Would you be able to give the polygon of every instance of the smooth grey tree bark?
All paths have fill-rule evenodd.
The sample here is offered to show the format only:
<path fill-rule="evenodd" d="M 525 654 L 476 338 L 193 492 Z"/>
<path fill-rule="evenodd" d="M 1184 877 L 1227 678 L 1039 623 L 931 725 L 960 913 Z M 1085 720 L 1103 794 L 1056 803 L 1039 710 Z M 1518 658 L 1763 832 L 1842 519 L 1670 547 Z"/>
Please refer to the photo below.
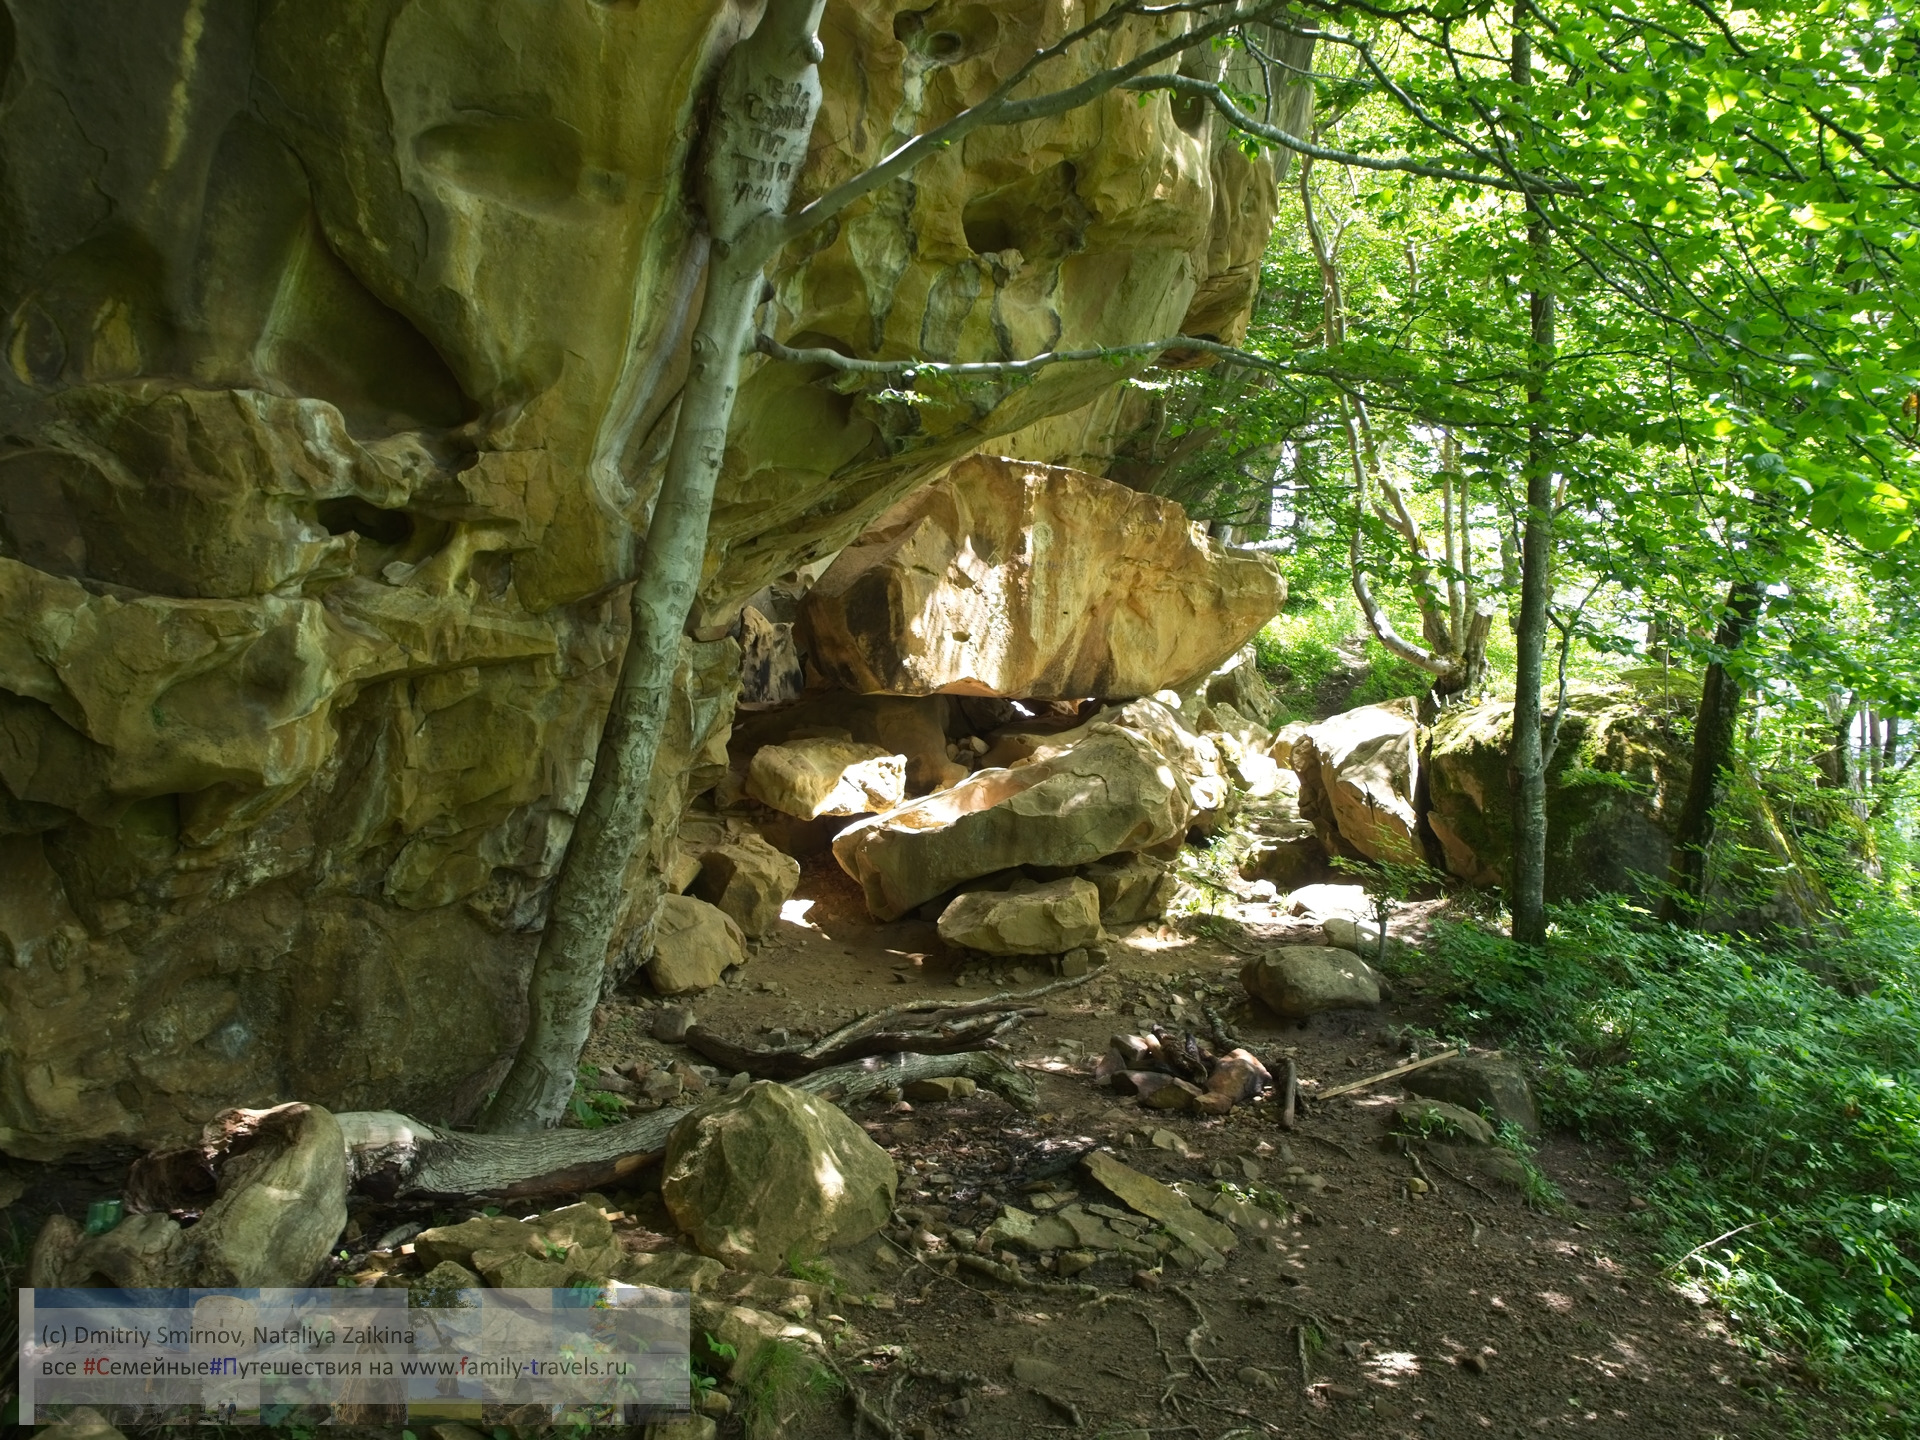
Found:
<path fill-rule="evenodd" d="M 1555 346 L 1555 299 L 1547 285 L 1550 239 L 1546 218 L 1536 197 L 1527 196 L 1529 250 L 1535 275 L 1529 299 L 1529 377 L 1527 399 L 1530 415 L 1524 469 L 1525 504 L 1520 545 L 1520 600 L 1516 622 L 1516 680 L 1510 757 L 1512 864 L 1509 904 L 1512 940 L 1535 948 L 1545 943 L 1547 927 L 1544 894 L 1547 836 L 1546 781 L 1550 755 L 1541 710 L 1552 586 L 1554 486 L 1550 435 L 1545 420 L 1547 378 Z M 1532 84 L 1531 48 L 1525 0 L 1516 0 L 1510 74 L 1516 86 Z"/>
<path fill-rule="evenodd" d="M 669 702 L 683 630 L 700 582 L 715 484 L 765 266 L 780 244 L 778 227 L 802 164 L 821 97 L 817 29 L 825 0 L 772 0 L 758 29 L 734 48 L 725 64 L 699 166 L 701 200 L 710 233 L 709 271 L 677 425 L 629 603 L 630 635 L 612 705 L 599 742 L 594 772 L 560 872 L 529 987 L 529 1023 L 512 1066 L 487 1108 L 481 1128 L 494 1132 L 534 1131 L 556 1124 L 570 1101 L 608 953 L 624 905 L 626 872 L 646 826 L 647 791 Z"/>

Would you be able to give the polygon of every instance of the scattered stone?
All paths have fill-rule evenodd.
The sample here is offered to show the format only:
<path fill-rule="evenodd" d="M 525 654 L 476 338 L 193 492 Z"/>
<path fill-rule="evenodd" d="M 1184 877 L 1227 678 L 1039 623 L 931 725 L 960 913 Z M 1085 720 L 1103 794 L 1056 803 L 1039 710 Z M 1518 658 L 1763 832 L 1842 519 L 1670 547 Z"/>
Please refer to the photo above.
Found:
<path fill-rule="evenodd" d="M 715 1259 L 678 1249 L 629 1255 L 615 1270 L 612 1277 L 628 1283 L 700 1294 L 713 1289 L 727 1272 L 725 1266 Z"/>
<path fill-rule="evenodd" d="M 1100 1150 L 1089 1153 L 1082 1162 L 1091 1177 L 1131 1209 L 1163 1225 L 1174 1238 L 1208 1254 L 1232 1249 L 1237 1241 L 1231 1228 L 1200 1213 L 1184 1196 L 1125 1165 Z"/>
<path fill-rule="evenodd" d="M 1495 1137 L 1494 1129 L 1484 1118 L 1463 1108 L 1440 1101 L 1422 1099 L 1398 1104 L 1394 1108 L 1394 1115 L 1399 1125 L 1418 1134 L 1465 1140 L 1474 1145 L 1490 1145 Z"/>
<path fill-rule="evenodd" d="M 1019 891 L 977 891 L 957 897 L 939 917 L 938 932 L 944 942 L 969 950 L 1000 956 L 1058 954 L 1101 938 L 1099 893 L 1090 881 L 1068 878 Z"/>
<path fill-rule="evenodd" d="M 887 752 L 884 748 L 843 739 L 795 738 L 782 744 L 765 746 L 755 753 L 748 769 L 747 794 L 771 807 L 806 821 L 825 815 L 878 814 L 899 805 L 906 795 L 906 757 Z"/>
<path fill-rule="evenodd" d="M 96 1410 L 90 1407 L 78 1407 L 57 1423 L 35 1428 L 34 1433 L 41 1440 L 125 1440 L 124 1434 L 111 1424 Z"/>
<path fill-rule="evenodd" d="M 1098 889 L 1101 924 L 1114 930 L 1162 917 L 1178 891 L 1178 881 L 1165 862 L 1139 853 L 1111 857 L 1082 868 L 1081 875 Z"/>
<path fill-rule="evenodd" d="M 727 1379 L 736 1384 L 751 1372 L 760 1352 L 773 1341 L 815 1349 L 824 1347 L 820 1334 L 797 1322 L 747 1306 L 699 1297 L 692 1302 L 691 1326 L 695 1359 L 711 1368 L 723 1369 Z M 711 1344 L 712 1340 L 733 1348 L 731 1355 Z"/>
<path fill-rule="evenodd" d="M 1483 1375 L 1487 1373 L 1488 1366 L 1484 1356 L 1477 1353 L 1467 1353 L 1456 1357 L 1456 1365 L 1474 1375 Z"/>
<path fill-rule="evenodd" d="M 735 920 L 714 906 L 692 896 L 666 895 L 660 901 L 655 924 L 653 956 L 648 965 L 648 978 L 659 994 L 677 994 L 706 989 L 718 983 L 728 967 L 746 963 L 744 936 Z"/>
<path fill-rule="evenodd" d="M 481 1288 L 481 1277 L 455 1261 L 448 1260 L 441 1262 L 408 1286 L 409 1304 L 415 1308 L 457 1308 L 461 1306 L 463 1292 Z"/>
<path fill-rule="evenodd" d="M 1258 1367 L 1248 1366 L 1236 1370 L 1236 1379 L 1242 1384 L 1254 1389 L 1276 1392 L 1282 1389 L 1282 1382 L 1271 1372 Z"/>
<path fill-rule="evenodd" d="M 1057 973 L 1063 977 L 1076 977 L 1086 975 L 1090 968 L 1090 951 L 1083 945 L 1072 949 L 1060 957 Z"/>
<path fill-rule="evenodd" d="M 915 1080 L 904 1087 L 903 1094 L 908 1101 L 941 1102 L 969 1098 L 978 1092 L 977 1082 L 968 1077 L 940 1077 Z"/>
<path fill-rule="evenodd" d="M 1224 1098 L 1228 1105 L 1240 1103 L 1261 1094 L 1272 1085 L 1272 1076 L 1260 1060 L 1245 1048 L 1237 1048 L 1220 1058 L 1209 1076 L 1206 1088 L 1210 1095 Z"/>
<path fill-rule="evenodd" d="M 775 848 L 759 835 L 750 833 L 734 837 L 700 855 L 700 871 L 690 893 L 729 914 L 747 937 L 759 937 L 769 933 L 780 916 L 782 906 L 798 886 L 801 873 L 799 862 Z"/>
<path fill-rule="evenodd" d="M 812 1254 L 858 1242 L 880 1231 L 891 1213 L 899 1180 L 892 1159 L 831 1102 L 769 1081 L 760 1080 L 681 1120 L 669 1137 L 661 1187 L 662 1197 L 677 1223 L 701 1251 L 735 1268 L 771 1273 L 782 1268 L 791 1253 Z"/>
<path fill-rule="evenodd" d="M 1132 1072 L 1129 1076 L 1140 1104 L 1144 1107 L 1163 1112 L 1176 1112 L 1194 1109 L 1203 1092 L 1198 1087 L 1177 1077 L 1158 1072 Z"/>
<path fill-rule="evenodd" d="M 1377 959 L 1380 954 L 1381 927 L 1375 920 L 1336 915 L 1323 920 L 1323 932 L 1327 945 L 1349 951 L 1369 960 Z M 1409 948 L 1405 942 L 1388 933 L 1386 944 L 1388 958 L 1404 957 Z"/>
<path fill-rule="evenodd" d="M 1381 999 L 1379 976 L 1366 962 L 1350 952 L 1330 947 L 1284 946 L 1269 951 L 1244 965 L 1239 978 L 1248 993 L 1284 1018 L 1302 1019 L 1329 1010 L 1378 1006 Z"/>
<path fill-rule="evenodd" d="M 1363 886 L 1355 884 L 1333 883 L 1317 883 L 1299 887 L 1288 894 L 1281 907 L 1288 913 L 1323 920 L 1333 916 L 1364 917 L 1373 914 L 1373 903 Z"/>
<path fill-rule="evenodd" d="M 1496 1122 L 1505 1121 L 1518 1125 L 1530 1133 L 1538 1133 L 1540 1125 L 1534 1097 L 1523 1067 L 1506 1057 L 1468 1055 L 1442 1061 L 1405 1077 L 1402 1083 L 1411 1092 L 1479 1113 L 1491 1112 Z"/>
<path fill-rule="evenodd" d="M 1058 1364 L 1030 1356 L 1023 1356 L 1012 1360 L 1010 1371 L 1014 1378 L 1023 1384 L 1034 1385 L 1044 1385 L 1056 1383 L 1066 1378 L 1066 1372 Z"/>
<path fill-rule="evenodd" d="M 1064 1279 L 1080 1273 L 1092 1267 L 1096 1262 L 1098 1257 L 1094 1252 L 1087 1250 L 1062 1252 L 1056 1259 L 1056 1273 Z"/>
<path fill-rule="evenodd" d="M 671 1005 L 655 1010 L 650 1029 L 654 1039 L 668 1043 L 679 1043 L 698 1020 L 691 1007 L 680 1005 Z"/>
<path fill-rule="evenodd" d="M 1072 1226 L 1062 1218 L 1051 1215 L 1035 1215 L 1010 1205 L 1003 1207 L 1000 1217 L 984 1232 L 983 1238 L 995 1250 L 1011 1250 L 1031 1254 L 1036 1254 L 1072 1247 L 1078 1243 L 1078 1236 Z"/>

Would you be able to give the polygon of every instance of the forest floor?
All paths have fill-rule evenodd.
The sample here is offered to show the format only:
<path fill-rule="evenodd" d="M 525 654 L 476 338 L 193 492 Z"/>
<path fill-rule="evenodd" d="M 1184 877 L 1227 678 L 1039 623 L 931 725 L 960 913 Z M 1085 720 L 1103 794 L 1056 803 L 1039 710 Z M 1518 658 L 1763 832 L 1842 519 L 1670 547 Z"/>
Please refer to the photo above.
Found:
<path fill-rule="evenodd" d="M 1394 1067 L 1433 1016 L 1413 983 L 1377 1012 L 1323 1016 L 1298 1027 L 1246 1002 L 1237 974 L 1248 955 L 1275 942 L 1314 943 L 1316 927 L 1257 904 L 1138 929 L 1112 946 L 1110 963 L 1087 985 L 1048 997 L 1010 1047 L 1039 1085 L 1040 1112 L 1025 1116 L 988 1092 L 946 1103 L 874 1103 L 853 1114 L 901 1168 L 900 1205 L 918 1242 L 898 1230 L 831 1259 L 841 1288 L 826 1330 L 869 1407 L 911 1440 L 1088 1437 L 1325 1435 L 1361 1437 L 1602 1436 L 1755 1437 L 1830 1429 L 1798 1403 L 1789 1417 L 1760 1397 L 1781 1387 L 1782 1371 L 1738 1346 L 1721 1311 L 1663 1276 L 1621 1155 L 1547 1135 L 1533 1160 L 1560 1200 L 1500 1180 L 1502 1151 L 1412 1149 L 1392 1137 L 1393 1082 L 1310 1106 L 1293 1131 L 1280 1129 L 1272 1105 L 1242 1105 L 1223 1118 L 1150 1113 L 1095 1084 L 1089 1071 L 1113 1034 L 1159 1022 L 1205 1034 L 1208 1004 L 1255 1050 L 1293 1054 L 1305 1095 Z M 932 1238 L 955 1226 L 981 1232 L 1008 1202 L 1032 1210 L 1111 1201 L 1074 1162 L 1096 1144 L 1167 1184 L 1258 1176 L 1295 1197 L 1292 1218 L 1242 1240 L 1214 1274 L 1166 1266 L 1138 1280 L 1139 1261 L 1111 1254 L 1073 1280 L 1098 1287 L 1098 1299 L 1007 1288 L 954 1262 Z M 736 981 L 696 998 L 701 1024 L 751 1043 L 778 1027 L 799 1037 L 907 998 L 962 999 L 1044 983 L 1045 974 L 958 966 L 928 922 L 874 922 L 853 885 L 826 856 L 808 857 L 798 901 Z M 651 1012 L 617 1000 L 605 1008 L 589 1059 L 662 1061 L 677 1052 L 649 1039 Z M 848 1434 L 844 1406 L 816 1406 L 786 1427 L 795 1438 Z"/>

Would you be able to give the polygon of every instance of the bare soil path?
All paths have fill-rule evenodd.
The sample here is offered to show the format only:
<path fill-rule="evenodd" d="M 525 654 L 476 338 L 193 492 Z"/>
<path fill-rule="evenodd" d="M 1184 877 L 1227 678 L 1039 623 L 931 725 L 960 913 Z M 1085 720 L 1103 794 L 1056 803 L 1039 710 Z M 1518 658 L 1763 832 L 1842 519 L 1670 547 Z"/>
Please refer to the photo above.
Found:
<path fill-rule="evenodd" d="M 1557 1211 L 1531 1209 L 1489 1153 L 1452 1146 L 1444 1163 L 1391 1140 L 1392 1083 L 1314 1106 L 1290 1134 L 1267 1105 L 1242 1106 L 1221 1119 L 1149 1113 L 1095 1085 L 1087 1071 L 1115 1032 L 1156 1021 L 1204 1032 L 1209 1004 L 1260 1053 L 1291 1049 L 1309 1093 L 1389 1068 L 1405 1057 L 1405 1027 L 1422 1018 L 1416 996 L 1371 1014 L 1324 1017 L 1297 1029 L 1247 1003 L 1236 976 L 1247 952 L 1281 937 L 1312 941 L 1311 929 L 1253 908 L 1234 921 L 1143 928 L 1118 945 L 1094 982 L 1053 999 L 1012 1046 L 1040 1084 L 1041 1112 L 1023 1116 L 986 1092 L 958 1102 L 875 1104 L 854 1114 L 901 1165 L 900 1226 L 835 1262 L 844 1290 L 826 1326 L 873 1412 L 913 1440 L 1051 1436 L 1478 1436 L 1757 1437 L 1779 1434 L 1779 1416 L 1749 1393 L 1777 1382 L 1732 1342 L 1721 1314 L 1680 1294 L 1650 1263 L 1647 1235 L 1615 1156 L 1549 1137 L 1537 1161 L 1568 1202 Z M 951 1231 L 982 1232 L 1008 1202 L 1030 1210 L 1112 1202 L 1075 1162 L 1097 1144 L 1161 1181 L 1205 1186 L 1252 1177 L 1297 1199 L 1294 1220 L 1243 1238 L 1213 1274 L 1164 1263 L 1136 1281 L 1142 1261 L 1111 1253 L 1072 1280 L 1097 1287 L 1098 1299 L 1012 1288 L 955 1263 Z M 1044 975 L 967 967 L 963 984 L 930 923 L 872 921 L 852 884 L 824 857 L 808 857 L 798 903 L 741 977 L 694 1002 L 702 1023 L 746 1041 L 828 1029 L 852 1015 L 923 994 L 957 999 Z M 651 1011 L 617 1001 L 606 1009 L 590 1058 L 611 1062 L 677 1053 L 649 1038 Z M 791 1434 L 846 1435 L 849 1421 L 836 1409 L 801 1420 Z M 1055 1279 L 1030 1261 L 1024 1273 L 1042 1285 Z"/>

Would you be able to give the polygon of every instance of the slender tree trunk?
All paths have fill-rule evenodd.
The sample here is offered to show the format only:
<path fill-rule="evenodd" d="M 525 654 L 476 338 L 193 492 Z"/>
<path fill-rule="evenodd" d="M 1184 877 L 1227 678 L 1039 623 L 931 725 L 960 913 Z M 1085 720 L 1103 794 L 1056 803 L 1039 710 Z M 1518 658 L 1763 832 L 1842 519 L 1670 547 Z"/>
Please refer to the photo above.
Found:
<path fill-rule="evenodd" d="M 825 0 L 772 0 L 756 32 L 736 46 L 726 62 L 701 162 L 700 197 L 712 239 L 707 284 L 674 438 L 630 599 L 630 636 L 589 787 L 559 874 L 529 987 L 529 1024 L 510 1070 L 487 1108 L 481 1128 L 494 1133 L 532 1131 L 556 1124 L 572 1096 L 577 1064 L 602 984 L 606 958 L 625 903 L 627 870 L 648 822 L 647 793 L 678 660 L 680 640 L 701 578 L 711 508 L 739 374 L 771 247 L 763 221 L 783 214 L 820 104 L 818 23 Z"/>
<path fill-rule="evenodd" d="M 1738 651 L 1752 631 L 1759 614 L 1764 591 L 1756 580 L 1733 583 L 1714 640 L 1717 656 L 1705 671 L 1695 726 L 1689 787 L 1675 828 L 1668 892 L 1661 905 L 1661 917 L 1676 923 L 1689 923 L 1697 916 L 1705 891 L 1707 861 L 1713 837 L 1714 810 L 1723 798 L 1732 765 L 1743 688 L 1729 672 L 1726 658 Z"/>
<path fill-rule="evenodd" d="M 1547 830 L 1545 753 L 1541 709 L 1550 602 L 1553 537 L 1553 467 L 1546 413 L 1546 385 L 1555 343 L 1555 304 L 1547 283 L 1550 235 L 1538 201 L 1528 196 L 1528 243 L 1535 276 L 1530 301 L 1528 408 L 1531 414 L 1525 461 L 1525 505 L 1520 546 L 1521 595 L 1516 627 L 1517 660 L 1510 765 L 1513 865 L 1509 901 L 1512 939 L 1524 945 L 1539 946 L 1546 940 L 1545 883 Z M 1531 85 L 1531 40 L 1523 26 L 1526 16 L 1524 0 L 1516 0 L 1510 74 L 1515 85 Z"/>

